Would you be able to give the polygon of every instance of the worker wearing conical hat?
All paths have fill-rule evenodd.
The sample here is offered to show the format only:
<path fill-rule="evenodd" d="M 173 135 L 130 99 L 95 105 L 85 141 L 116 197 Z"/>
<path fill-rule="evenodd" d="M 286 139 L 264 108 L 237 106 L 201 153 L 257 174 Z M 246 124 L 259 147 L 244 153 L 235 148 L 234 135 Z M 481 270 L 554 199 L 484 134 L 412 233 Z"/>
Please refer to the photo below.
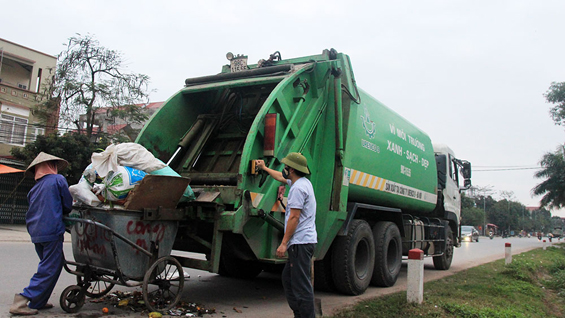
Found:
<path fill-rule="evenodd" d="M 37 271 L 31 279 L 28 287 L 24 288 L 23 292 L 15 295 L 14 302 L 10 309 L 10 313 L 16 315 L 35 315 L 39 310 L 52 308 L 54 306 L 47 302 L 55 286 L 61 272 L 64 263 L 63 250 L 63 237 L 65 230 L 63 215 L 70 213 L 72 206 L 72 199 L 66 179 L 58 173 L 69 165 L 66 160 L 41 152 L 32 162 L 26 170 L 26 175 L 35 177 L 36 183 L 28 194 L 29 209 L 26 214 L 26 227 L 40 259 Z"/>
<path fill-rule="evenodd" d="M 288 303 L 294 313 L 294 317 L 315 318 L 314 294 L 311 279 L 311 262 L 317 241 L 317 235 L 315 223 L 316 209 L 316 200 L 311 182 L 305 176 L 310 174 L 306 158 L 300 153 L 292 152 L 280 161 L 286 166 L 282 172 L 266 167 L 263 160 L 256 160 L 256 166 L 265 171 L 273 178 L 290 186 L 285 215 L 285 232 L 281 243 L 276 251 L 277 257 L 282 258 L 288 253 L 288 260 L 282 274 L 282 281 Z"/>

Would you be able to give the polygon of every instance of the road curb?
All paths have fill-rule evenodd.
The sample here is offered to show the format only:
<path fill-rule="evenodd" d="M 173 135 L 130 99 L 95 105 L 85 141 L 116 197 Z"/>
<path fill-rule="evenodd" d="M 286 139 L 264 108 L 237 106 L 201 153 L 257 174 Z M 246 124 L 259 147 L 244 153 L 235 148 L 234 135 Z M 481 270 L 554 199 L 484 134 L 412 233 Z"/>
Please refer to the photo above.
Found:
<path fill-rule="evenodd" d="M 0 242 L 31 242 L 31 239 L 28 233 L 25 225 L 15 225 L 5 224 L 0 226 Z M 64 243 L 71 243 L 71 235 L 66 232 L 64 236 Z"/>

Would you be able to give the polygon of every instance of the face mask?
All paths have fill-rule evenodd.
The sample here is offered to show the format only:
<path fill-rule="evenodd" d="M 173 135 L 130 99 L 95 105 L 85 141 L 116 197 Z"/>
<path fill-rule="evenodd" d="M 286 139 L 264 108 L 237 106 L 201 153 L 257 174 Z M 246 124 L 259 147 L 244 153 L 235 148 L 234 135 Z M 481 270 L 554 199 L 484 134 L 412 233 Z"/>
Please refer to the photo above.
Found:
<path fill-rule="evenodd" d="M 282 174 L 283 178 L 288 179 L 289 173 L 289 171 L 285 168 L 284 170 L 283 168 Z"/>

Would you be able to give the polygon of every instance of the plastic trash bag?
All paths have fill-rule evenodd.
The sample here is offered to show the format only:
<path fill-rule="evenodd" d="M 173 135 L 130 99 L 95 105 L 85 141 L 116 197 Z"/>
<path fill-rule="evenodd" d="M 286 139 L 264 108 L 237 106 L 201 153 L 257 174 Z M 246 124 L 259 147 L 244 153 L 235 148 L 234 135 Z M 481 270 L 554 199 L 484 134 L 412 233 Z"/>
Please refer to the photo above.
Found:
<path fill-rule="evenodd" d="M 91 157 L 92 163 L 94 168 L 100 177 L 104 178 L 108 175 L 110 171 L 116 171 L 119 166 L 126 166 L 149 173 L 166 167 L 166 165 L 161 161 L 155 158 L 153 154 L 140 144 L 132 143 L 124 143 L 120 144 L 111 144 L 101 153 L 93 153 Z"/>
<path fill-rule="evenodd" d="M 144 171 L 119 165 L 116 171 L 110 171 L 104 181 L 104 188 L 101 192 L 105 199 L 112 201 L 116 201 L 125 199 L 129 193 L 143 178 L 146 174 Z"/>
<path fill-rule="evenodd" d="M 91 206 L 97 206 L 101 204 L 101 202 L 98 198 L 92 191 L 92 187 L 97 183 L 101 183 L 102 179 L 98 176 L 92 164 L 90 164 L 85 169 L 78 183 L 69 187 L 69 190 L 74 200 Z"/>
<path fill-rule="evenodd" d="M 91 186 L 92 186 L 96 183 L 102 183 L 102 179 L 97 173 L 92 164 L 89 164 L 85 169 L 83 172 L 81 180 L 85 180 Z"/>
<path fill-rule="evenodd" d="M 91 206 L 97 206 L 101 204 L 101 201 L 97 197 L 92 191 L 92 187 L 87 180 L 82 176 L 78 184 L 70 186 L 69 190 L 74 200 Z"/>

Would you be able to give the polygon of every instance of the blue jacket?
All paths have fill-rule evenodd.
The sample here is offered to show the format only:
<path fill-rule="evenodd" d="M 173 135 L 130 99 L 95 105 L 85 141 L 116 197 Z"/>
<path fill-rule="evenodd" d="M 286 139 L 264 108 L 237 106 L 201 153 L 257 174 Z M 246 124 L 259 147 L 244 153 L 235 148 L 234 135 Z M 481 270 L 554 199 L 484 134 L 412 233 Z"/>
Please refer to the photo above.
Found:
<path fill-rule="evenodd" d="M 49 174 L 40 178 L 28 194 L 29 209 L 26 214 L 26 223 L 28 232 L 30 235 L 33 243 L 39 243 L 60 240 L 65 231 L 65 226 L 62 218 L 64 214 L 70 213 L 72 206 L 72 198 L 68 188 L 68 184 L 65 178 L 59 174 Z"/>

